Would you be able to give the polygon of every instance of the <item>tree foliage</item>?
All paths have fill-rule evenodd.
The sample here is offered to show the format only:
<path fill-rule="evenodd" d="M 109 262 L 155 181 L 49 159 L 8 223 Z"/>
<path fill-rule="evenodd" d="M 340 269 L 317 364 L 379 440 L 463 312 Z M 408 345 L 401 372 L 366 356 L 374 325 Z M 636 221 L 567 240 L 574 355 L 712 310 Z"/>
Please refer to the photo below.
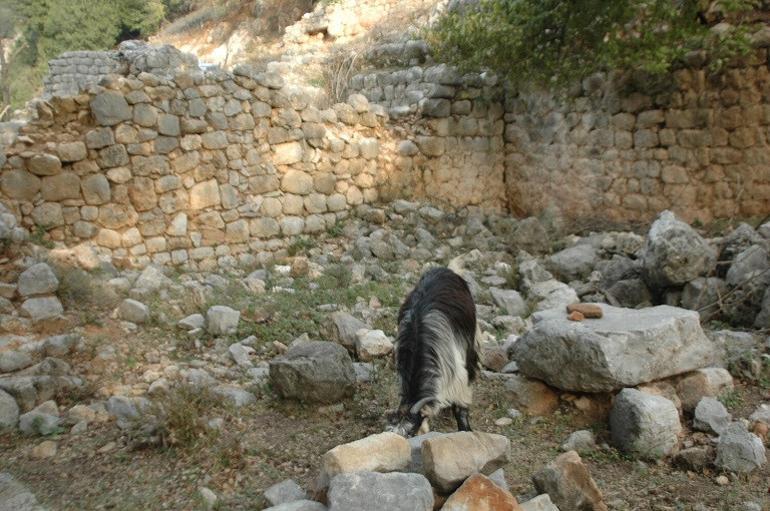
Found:
<path fill-rule="evenodd" d="M 693 0 L 481 0 L 465 4 L 443 16 L 427 34 L 428 39 L 440 59 L 458 64 L 462 69 L 492 69 L 517 84 L 553 87 L 565 86 L 594 72 L 614 69 L 637 70 L 659 75 L 669 71 L 673 65 L 694 50 L 705 50 L 710 59 L 711 67 L 718 68 L 735 55 L 749 51 L 748 14 L 757 6 L 755 0 L 724 0 L 707 12 L 708 2 Z M 714 27 L 710 26 L 726 17 L 730 22 Z"/>
<path fill-rule="evenodd" d="M 102 50 L 111 49 L 122 40 L 147 37 L 156 31 L 165 18 L 168 7 L 172 6 L 176 9 L 187 3 L 180 0 L 0 0 L 0 38 L 6 41 L 13 40 L 13 44 L 3 86 L 11 91 L 12 103 L 17 106 L 33 95 L 47 70 L 46 63 L 65 51 L 80 50 Z M 14 13 L 7 17 L 4 13 Z"/>

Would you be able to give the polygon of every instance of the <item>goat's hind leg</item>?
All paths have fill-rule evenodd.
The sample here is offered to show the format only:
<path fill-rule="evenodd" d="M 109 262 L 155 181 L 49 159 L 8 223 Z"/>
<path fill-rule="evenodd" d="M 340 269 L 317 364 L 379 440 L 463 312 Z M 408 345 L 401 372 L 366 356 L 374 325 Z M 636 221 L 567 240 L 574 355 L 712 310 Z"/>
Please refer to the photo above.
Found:
<path fill-rule="evenodd" d="M 472 431 L 469 422 L 469 413 L 468 408 L 462 406 L 456 405 L 452 405 L 452 410 L 455 417 L 457 423 L 457 427 L 459 431 Z"/>

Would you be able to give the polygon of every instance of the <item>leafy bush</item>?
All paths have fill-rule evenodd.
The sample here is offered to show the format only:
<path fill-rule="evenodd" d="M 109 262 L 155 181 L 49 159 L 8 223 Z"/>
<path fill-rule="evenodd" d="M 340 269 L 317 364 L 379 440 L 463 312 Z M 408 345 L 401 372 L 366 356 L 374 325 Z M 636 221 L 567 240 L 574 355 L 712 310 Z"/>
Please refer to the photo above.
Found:
<path fill-rule="evenodd" d="M 720 15 L 701 12 L 702 3 L 696 0 L 618 0 L 610 2 L 602 0 L 480 0 L 445 14 L 426 34 L 439 59 L 455 63 L 465 70 L 490 69 L 508 78 L 517 85 L 566 86 L 597 71 L 614 70 L 640 70 L 653 75 L 660 75 L 671 70 L 672 65 L 694 50 L 705 50 L 709 56 L 711 68 L 718 69 L 734 56 L 747 53 L 750 48 L 748 32 L 751 16 L 745 15 L 758 5 L 755 0 L 730 0 L 719 2 Z M 725 16 L 731 21 L 713 30 L 708 23 L 716 21 Z"/>

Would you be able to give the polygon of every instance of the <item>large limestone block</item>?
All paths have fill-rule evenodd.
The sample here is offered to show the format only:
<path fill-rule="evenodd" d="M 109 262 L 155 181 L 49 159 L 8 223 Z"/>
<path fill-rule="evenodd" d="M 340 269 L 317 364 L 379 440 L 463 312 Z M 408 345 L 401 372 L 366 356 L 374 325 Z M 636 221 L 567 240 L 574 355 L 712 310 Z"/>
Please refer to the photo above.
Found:
<path fill-rule="evenodd" d="M 569 321 L 564 309 L 554 309 L 535 314 L 535 327 L 513 346 L 512 358 L 518 363 L 521 374 L 545 381 L 552 386 L 565 390 L 587 392 L 607 392 L 679 374 L 712 365 L 718 355 L 716 348 L 701 329 L 698 312 L 667 306 L 660 306 L 639 310 L 618 308 L 602 304 L 603 318 L 577 322 Z"/>
<path fill-rule="evenodd" d="M 427 439 L 422 444 L 422 456 L 425 473 L 434 486 L 445 493 L 456 489 L 466 478 L 475 473 L 490 474 L 508 462 L 510 458 L 510 440 L 503 435 L 479 432 L 458 432 Z"/>
<path fill-rule="evenodd" d="M 318 488 L 326 488 L 331 480 L 339 474 L 359 472 L 385 472 L 400 471 L 406 469 L 411 459 L 411 451 L 408 441 L 395 433 L 385 432 L 372 435 L 356 441 L 336 446 L 324 454 L 321 461 L 321 469 L 318 481 Z"/>

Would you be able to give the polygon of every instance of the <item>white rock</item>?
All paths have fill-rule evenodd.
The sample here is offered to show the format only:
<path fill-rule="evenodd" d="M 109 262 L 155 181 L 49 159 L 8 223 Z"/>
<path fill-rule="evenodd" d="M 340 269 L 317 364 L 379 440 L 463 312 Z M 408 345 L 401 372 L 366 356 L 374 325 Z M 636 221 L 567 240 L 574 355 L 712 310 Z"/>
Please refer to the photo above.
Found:
<path fill-rule="evenodd" d="M 610 414 L 610 428 L 613 443 L 625 452 L 638 456 L 644 459 L 658 459 L 671 453 L 678 444 L 681 426 L 677 409 L 671 401 L 660 396 L 651 395 L 634 389 L 626 388 L 617 395 Z"/>
<path fill-rule="evenodd" d="M 393 348 L 393 343 L 389 337 L 381 330 L 375 330 L 361 329 L 356 334 L 357 338 L 356 343 L 356 349 L 358 356 L 361 361 L 367 362 L 377 358 L 386 356 L 392 352 Z"/>
<path fill-rule="evenodd" d="M 59 282 L 53 271 L 47 263 L 39 263 L 32 266 L 19 275 L 17 291 L 23 297 L 53 293 L 59 288 Z"/>
<path fill-rule="evenodd" d="M 234 334 L 237 330 L 240 317 L 240 312 L 226 306 L 218 305 L 209 308 L 207 312 L 207 330 L 212 335 L 229 335 Z"/>
<path fill-rule="evenodd" d="M 118 309 L 118 314 L 119 318 L 125 321 L 129 321 L 135 323 L 140 324 L 145 322 L 149 319 L 150 311 L 148 306 L 136 300 L 130 299 L 124 299 Z"/>

